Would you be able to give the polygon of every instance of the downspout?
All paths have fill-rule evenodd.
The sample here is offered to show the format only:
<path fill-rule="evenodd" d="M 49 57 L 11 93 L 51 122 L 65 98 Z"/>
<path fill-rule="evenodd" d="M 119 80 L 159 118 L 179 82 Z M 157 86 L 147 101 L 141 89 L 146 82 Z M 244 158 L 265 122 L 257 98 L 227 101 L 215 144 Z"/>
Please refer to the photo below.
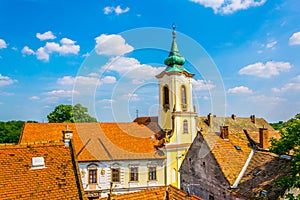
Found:
<path fill-rule="evenodd" d="M 230 187 L 234 189 L 237 188 L 239 183 L 248 167 L 253 156 L 255 152 L 255 148 L 252 148 L 252 149 L 245 164 L 242 169 L 234 184 Z"/>

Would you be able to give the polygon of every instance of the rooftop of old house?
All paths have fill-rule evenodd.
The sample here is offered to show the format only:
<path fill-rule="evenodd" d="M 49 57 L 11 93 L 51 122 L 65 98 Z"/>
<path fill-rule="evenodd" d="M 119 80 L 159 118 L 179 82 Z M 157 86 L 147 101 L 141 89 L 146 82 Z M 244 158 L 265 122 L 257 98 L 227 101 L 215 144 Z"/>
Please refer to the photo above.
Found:
<path fill-rule="evenodd" d="M 76 173 L 77 169 L 70 152 L 70 147 L 64 145 L 61 141 L 60 143 L 44 144 L 18 145 L 0 145 L 0 167 L 1 171 L 0 176 L 0 199 L 79 199 L 85 199 L 82 188 L 79 182 L 80 181 Z"/>
<path fill-rule="evenodd" d="M 73 141 L 78 162 L 79 161 L 114 160 L 139 159 L 159 159 L 164 158 L 164 156 L 160 156 L 154 146 L 157 142 L 153 135 L 154 133 L 144 125 L 133 122 L 129 122 L 127 123 L 52 123 L 25 123 L 22 134 L 20 139 L 20 143 L 31 143 L 43 141 L 49 142 L 50 141 L 55 141 L 62 140 L 62 135 L 67 125 L 69 130 L 73 132 Z"/>
<path fill-rule="evenodd" d="M 143 191 L 129 193 L 123 194 L 113 195 L 113 199 L 116 200 L 156 200 L 160 199 L 181 200 L 202 200 L 202 198 L 200 198 L 194 195 L 190 195 L 184 191 L 177 188 L 171 185 L 167 186 L 163 186 L 155 188 L 142 190 Z M 99 198 L 99 200 L 106 200 L 109 198 L 105 197 L 107 198 Z"/>

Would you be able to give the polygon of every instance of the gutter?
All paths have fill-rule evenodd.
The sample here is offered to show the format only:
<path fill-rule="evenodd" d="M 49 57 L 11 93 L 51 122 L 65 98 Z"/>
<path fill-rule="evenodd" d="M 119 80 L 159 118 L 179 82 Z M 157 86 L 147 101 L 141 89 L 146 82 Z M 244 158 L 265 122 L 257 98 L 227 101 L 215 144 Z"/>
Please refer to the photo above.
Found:
<path fill-rule="evenodd" d="M 255 150 L 253 147 L 252 149 L 245 164 L 244 165 L 235 182 L 230 188 L 234 189 L 237 188 L 240 181 L 244 175 L 244 174 L 248 167 L 253 156 L 255 152 Z"/>

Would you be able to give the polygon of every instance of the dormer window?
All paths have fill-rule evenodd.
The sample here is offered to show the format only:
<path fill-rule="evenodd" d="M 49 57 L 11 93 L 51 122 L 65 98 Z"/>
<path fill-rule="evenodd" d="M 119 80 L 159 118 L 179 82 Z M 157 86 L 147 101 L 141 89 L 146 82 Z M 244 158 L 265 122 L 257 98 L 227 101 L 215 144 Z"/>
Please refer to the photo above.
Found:
<path fill-rule="evenodd" d="M 185 110 L 183 111 L 187 110 L 187 99 L 186 92 L 186 88 L 183 84 L 181 87 L 181 96 L 182 110 Z"/>

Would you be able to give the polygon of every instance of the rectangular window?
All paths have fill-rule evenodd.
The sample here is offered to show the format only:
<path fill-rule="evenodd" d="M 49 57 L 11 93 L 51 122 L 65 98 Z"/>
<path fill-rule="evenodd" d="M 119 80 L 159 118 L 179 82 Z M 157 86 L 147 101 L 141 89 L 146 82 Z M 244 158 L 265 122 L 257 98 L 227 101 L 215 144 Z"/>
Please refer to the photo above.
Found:
<path fill-rule="evenodd" d="M 96 184 L 97 182 L 97 169 L 91 169 L 87 172 L 89 172 L 89 184 Z"/>
<path fill-rule="evenodd" d="M 156 173 L 156 167 L 149 167 L 149 178 L 147 179 L 152 180 L 157 180 Z"/>
<path fill-rule="evenodd" d="M 138 167 L 133 167 L 131 168 L 130 169 L 130 181 L 138 181 Z"/>
<path fill-rule="evenodd" d="M 112 182 L 120 182 L 120 169 L 112 169 L 111 174 L 112 178 Z"/>

